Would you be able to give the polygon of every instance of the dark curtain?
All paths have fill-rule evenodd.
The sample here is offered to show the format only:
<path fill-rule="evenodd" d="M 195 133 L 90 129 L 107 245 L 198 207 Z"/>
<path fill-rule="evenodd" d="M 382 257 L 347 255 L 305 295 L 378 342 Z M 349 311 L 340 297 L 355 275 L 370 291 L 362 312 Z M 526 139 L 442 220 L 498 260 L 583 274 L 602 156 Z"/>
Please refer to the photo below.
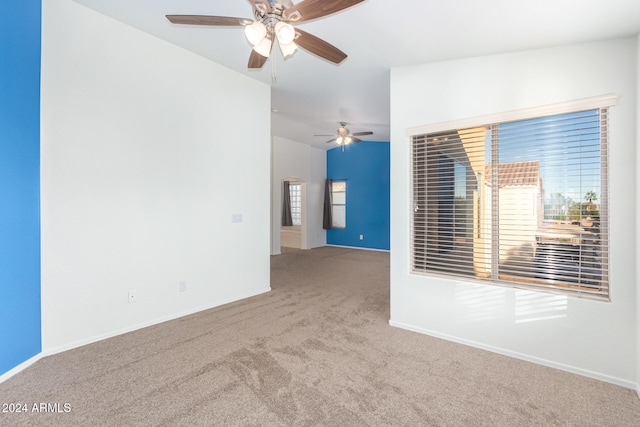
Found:
<path fill-rule="evenodd" d="M 323 229 L 332 229 L 332 179 L 326 179 L 325 186 L 324 204 L 323 217 Z"/>
<path fill-rule="evenodd" d="M 289 181 L 284 181 L 283 201 L 282 212 L 282 217 L 281 222 L 282 226 L 292 226 L 293 224 L 292 220 L 291 207 L 290 189 L 290 185 Z"/>

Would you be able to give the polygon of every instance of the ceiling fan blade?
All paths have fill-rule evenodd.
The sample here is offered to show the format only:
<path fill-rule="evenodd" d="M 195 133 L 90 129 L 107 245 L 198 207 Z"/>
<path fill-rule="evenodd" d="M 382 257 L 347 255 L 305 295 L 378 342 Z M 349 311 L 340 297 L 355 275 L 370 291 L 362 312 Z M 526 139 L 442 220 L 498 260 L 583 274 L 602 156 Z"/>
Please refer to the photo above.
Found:
<path fill-rule="evenodd" d="M 364 1 L 365 0 L 305 0 L 287 9 L 283 14 L 286 19 L 292 22 L 302 22 L 326 16 L 335 13 Z"/>
<path fill-rule="evenodd" d="M 362 140 L 358 138 L 354 137 L 351 137 L 351 142 L 359 143 L 363 141 Z"/>
<path fill-rule="evenodd" d="M 333 138 L 327 141 L 325 142 L 328 143 L 334 143 L 336 142 L 336 138 Z"/>
<path fill-rule="evenodd" d="M 263 67 L 268 58 L 263 56 L 258 53 L 253 49 L 251 49 L 251 52 L 248 63 L 248 68 L 251 69 L 259 69 Z"/>
<path fill-rule="evenodd" d="M 295 27 L 296 37 L 294 40 L 297 45 L 306 50 L 332 62 L 338 64 L 348 57 L 346 54 L 327 42 L 317 37 L 303 31 Z"/>
<path fill-rule="evenodd" d="M 271 8 L 268 0 L 249 0 L 249 2 L 253 4 L 254 8 L 260 12 L 266 13 L 270 13 L 271 12 Z"/>
<path fill-rule="evenodd" d="M 171 22 L 175 24 L 200 25 L 219 26 L 245 26 L 254 22 L 253 20 L 244 18 L 216 16 L 198 15 L 166 15 L 166 18 Z"/>
<path fill-rule="evenodd" d="M 369 131 L 364 131 L 366 132 L 355 132 L 350 135 L 357 136 L 362 136 L 369 135 L 373 135 L 373 132 Z"/>

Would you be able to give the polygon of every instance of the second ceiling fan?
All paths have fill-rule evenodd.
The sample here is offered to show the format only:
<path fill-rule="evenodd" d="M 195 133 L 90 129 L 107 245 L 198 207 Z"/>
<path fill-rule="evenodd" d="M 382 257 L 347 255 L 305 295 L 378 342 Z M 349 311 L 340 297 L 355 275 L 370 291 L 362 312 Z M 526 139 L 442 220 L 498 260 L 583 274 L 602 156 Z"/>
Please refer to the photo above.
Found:
<path fill-rule="evenodd" d="M 292 55 L 296 50 L 298 46 L 329 61 L 338 64 L 346 58 L 347 54 L 325 41 L 291 25 L 330 15 L 359 3 L 365 0 L 304 0 L 296 5 L 290 0 L 249 0 L 253 7 L 255 19 L 220 16 L 196 15 L 166 15 L 167 19 L 174 24 L 220 26 L 239 26 L 244 27 L 246 37 L 253 46 L 248 63 L 248 69 L 258 69 L 262 67 L 270 55 L 274 40 L 277 40 L 284 57 Z"/>
<path fill-rule="evenodd" d="M 373 135 L 373 132 L 369 131 L 357 132 L 350 132 L 350 130 L 346 128 L 347 124 L 346 122 L 340 122 L 340 127 L 335 135 L 313 135 L 316 136 L 333 136 L 325 143 L 335 143 L 341 146 L 344 152 L 344 146 L 349 144 L 352 142 L 358 143 L 363 141 L 357 137 L 360 136 Z"/>

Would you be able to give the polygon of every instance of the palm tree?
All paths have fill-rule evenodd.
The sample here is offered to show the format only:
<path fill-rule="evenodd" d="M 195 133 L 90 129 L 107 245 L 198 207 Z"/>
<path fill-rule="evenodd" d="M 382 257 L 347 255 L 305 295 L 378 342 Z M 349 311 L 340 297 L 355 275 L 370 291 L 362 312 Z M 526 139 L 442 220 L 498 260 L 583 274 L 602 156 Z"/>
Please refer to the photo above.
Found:
<path fill-rule="evenodd" d="M 588 191 L 585 196 L 585 200 L 588 202 L 586 210 L 588 215 L 588 213 L 590 213 L 593 208 L 593 201 L 597 200 L 599 198 L 598 197 L 595 191 Z"/>

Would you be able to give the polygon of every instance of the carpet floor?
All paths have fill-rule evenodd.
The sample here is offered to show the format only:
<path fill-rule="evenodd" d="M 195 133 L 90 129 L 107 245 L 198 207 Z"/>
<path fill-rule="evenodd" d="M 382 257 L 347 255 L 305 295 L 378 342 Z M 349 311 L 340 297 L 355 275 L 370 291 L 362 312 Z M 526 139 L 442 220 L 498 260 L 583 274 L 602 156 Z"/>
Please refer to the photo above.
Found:
<path fill-rule="evenodd" d="M 0 425 L 26 426 L 490 426 L 640 426 L 640 400 L 633 390 L 389 326 L 389 253 L 327 247 L 272 256 L 271 292 L 44 358 L 0 384 L 0 404 L 27 403 L 27 413 L 0 412 Z M 43 412 L 32 409 L 44 402 Z"/>

